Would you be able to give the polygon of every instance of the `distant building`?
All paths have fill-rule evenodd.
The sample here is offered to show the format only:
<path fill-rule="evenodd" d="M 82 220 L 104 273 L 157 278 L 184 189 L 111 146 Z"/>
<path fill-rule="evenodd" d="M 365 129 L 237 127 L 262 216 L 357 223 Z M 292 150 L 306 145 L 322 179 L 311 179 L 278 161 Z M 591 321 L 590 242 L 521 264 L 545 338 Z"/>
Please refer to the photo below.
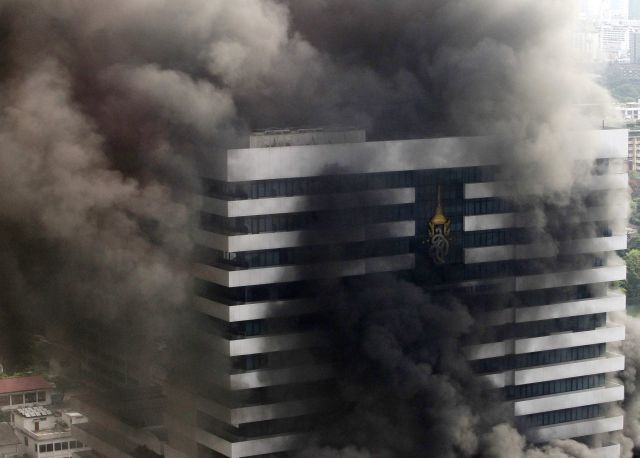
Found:
<path fill-rule="evenodd" d="M 630 171 L 640 171 L 640 129 L 636 130 L 631 129 L 633 130 L 629 130 L 628 147 L 628 162 Z"/>
<path fill-rule="evenodd" d="M 602 55 L 606 61 L 613 62 L 620 61 L 626 54 L 629 44 L 629 27 L 623 24 L 607 22 L 599 24 L 599 29 L 600 47 Z"/>
<path fill-rule="evenodd" d="M 21 454 L 36 458 L 71 458 L 74 452 L 87 450 L 83 443 L 74 438 L 71 429 L 72 425 L 87 423 L 88 419 L 84 416 L 75 412 L 62 413 L 58 412 L 55 413 L 43 406 L 20 408 L 12 412 L 12 422 L 17 436 L 21 444 Z"/>
<path fill-rule="evenodd" d="M 640 118 L 640 101 L 636 102 L 631 102 L 617 105 L 616 109 L 625 122 L 630 123 L 638 121 Z"/>
<path fill-rule="evenodd" d="M 628 16 L 629 20 L 640 20 L 640 0 L 628 0 Z"/>
<path fill-rule="evenodd" d="M 10 424 L 6 423 L 0 423 L 0 458 L 17 458 L 20 453 L 20 447 L 21 441 L 19 440 Z"/>
<path fill-rule="evenodd" d="M 47 405 L 51 404 L 51 396 L 53 389 L 53 385 L 39 375 L 30 376 L 14 377 L 0 379 L 0 410 L 4 411 L 37 405 Z"/>
<path fill-rule="evenodd" d="M 640 64 L 640 33 L 630 33 L 630 63 L 635 64 Z"/>
<path fill-rule="evenodd" d="M 596 62 L 602 60 L 600 33 L 599 27 L 591 21 L 583 21 L 580 28 L 573 34 L 573 47 L 577 50 L 584 60 L 591 62 Z"/>

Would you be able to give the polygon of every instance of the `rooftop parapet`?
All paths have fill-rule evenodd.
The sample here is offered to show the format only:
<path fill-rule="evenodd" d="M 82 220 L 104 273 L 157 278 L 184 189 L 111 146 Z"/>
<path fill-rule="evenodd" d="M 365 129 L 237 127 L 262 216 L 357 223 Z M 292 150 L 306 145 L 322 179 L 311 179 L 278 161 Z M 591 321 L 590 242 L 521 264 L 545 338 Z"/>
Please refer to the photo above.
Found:
<path fill-rule="evenodd" d="M 287 146 L 352 143 L 366 142 L 366 134 L 364 130 L 350 127 L 346 128 L 321 128 L 294 128 L 268 129 L 252 132 L 250 135 L 250 148 L 278 147 Z"/>

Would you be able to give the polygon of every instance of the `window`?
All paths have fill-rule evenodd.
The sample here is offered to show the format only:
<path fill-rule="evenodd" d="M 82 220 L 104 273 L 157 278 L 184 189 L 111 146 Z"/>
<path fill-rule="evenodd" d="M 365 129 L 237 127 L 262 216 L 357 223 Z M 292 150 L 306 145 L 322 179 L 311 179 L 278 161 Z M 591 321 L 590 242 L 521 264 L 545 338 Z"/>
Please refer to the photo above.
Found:
<path fill-rule="evenodd" d="M 62 442 L 61 444 L 62 450 L 68 450 L 69 446 L 68 442 Z"/>
<path fill-rule="evenodd" d="M 2 395 L 4 396 L 0 396 L 0 406 L 5 406 L 10 405 L 10 399 L 8 395 Z"/>
<path fill-rule="evenodd" d="M 61 443 L 55 443 L 54 446 L 54 450 L 56 451 L 60 451 L 61 449 Z"/>
<path fill-rule="evenodd" d="M 19 404 L 23 404 L 24 402 L 24 398 L 23 394 L 17 394 L 15 395 L 11 395 L 11 404 L 14 405 Z"/>
<path fill-rule="evenodd" d="M 32 393 L 27 393 L 23 396 L 25 396 L 25 402 L 28 403 L 32 403 L 36 402 L 36 392 L 30 392 Z"/>
<path fill-rule="evenodd" d="M 543 426 L 551 424 L 561 423 L 580 420 L 589 418 L 593 418 L 600 415 L 602 411 L 601 405 L 589 405 L 575 408 L 565 409 L 537 414 L 529 415 L 524 418 L 525 423 L 529 426 Z"/>
<path fill-rule="evenodd" d="M 42 402 L 46 401 L 46 392 L 44 391 L 41 391 L 37 392 L 37 400 L 38 402 Z"/>
<path fill-rule="evenodd" d="M 75 449 L 76 447 L 76 441 L 70 441 L 69 444 L 69 448 L 71 449 Z"/>
<path fill-rule="evenodd" d="M 39 452 L 41 453 L 45 453 L 46 451 L 46 446 L 44 445 L 40 445 L 39 448 Z"/>
<path fill-rule="evenodd" d="M 82 448 L 83 446 L 82 442 L 78 441 L 77 442 L 77 448 Z"/>
<path fill-rule="evenodd" d="M 38 451 L 38 445 L 34 443 L 34 449 L 37 453 Z"/>
<path fill-rule="evenodd" d="M 472 367 L 477 371 L 481 373 L 489 373 L 512 369 L 518 369 L 528 367 L 532 367 L 549 364 L 556 364 L 568 361 L 574 361 L 599 357 L 607 350 L 605 344 L 594 344 L 592 345 L 552 350 L 500 357 L 484 359 L 472 362 Z"/>
<path fill-rule="evenodd" d="M 53 450 L 53 443 L 49 443 L 51 444 L 46 444 L 46 451 L 48 452 L 52 452 Z"/>
<path fill-rule="evenodd" d="M 26 446 L 28 446 L 28 440 L 26 436 L 23 438 L 24 444 Z"/>
<path fill-rule="evenodd" d="M 507 399 L 519 399 L 579 390 L 588 389 L 600 386 L 604 386 L 605 382 L 605 374 L 598 374 L 596 375 L 585 376 L 559 380 L 506 387 L 506 395 Z"/>

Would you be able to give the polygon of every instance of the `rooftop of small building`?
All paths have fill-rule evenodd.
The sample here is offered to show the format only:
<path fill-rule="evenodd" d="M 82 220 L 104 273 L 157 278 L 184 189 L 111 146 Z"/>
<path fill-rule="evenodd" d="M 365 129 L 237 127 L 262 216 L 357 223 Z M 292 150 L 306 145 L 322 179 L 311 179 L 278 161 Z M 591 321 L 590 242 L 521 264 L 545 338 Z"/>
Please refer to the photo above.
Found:
<path fill-rule="evenodd" d="M 16 428 L 38 441 L 58 439 L 69 437 L 71 436 L 71 428 L 60 416 L 50 427 L 45 427 L 43 423 L 39 421 L 39 429 L 36 431 L 33 426 L 27 423 L 20 425 L 16 425 Z M 37 421 L 43 417 L 30 417 Z"/>
<path fill-rule="evenodd" d="M 32 407 L 25 407 L 16 409 L 15 413 L 16 413 L 26 418 L 41 417 L 50 416 L 48 415 L 53 415 L 53 412 L 46 407 L 42 406 L 34 406 Z"/>
<path fill-rule="evenodd" d="M 40 375 L 31 375 L 27 376 L 23 376 L 0 378 L 0 395 L 23 392 L 27 391 L 44 390 L 52 389 L 53 385 Z"/>
<path fill-rule="evenodd" d="M 16 445 L 20 444 L 20 441 L 16 435 L 13 428 L 10 424 L 2 422 L 4 423 L 0 423 L 0 446 L 5 446 Z"/>

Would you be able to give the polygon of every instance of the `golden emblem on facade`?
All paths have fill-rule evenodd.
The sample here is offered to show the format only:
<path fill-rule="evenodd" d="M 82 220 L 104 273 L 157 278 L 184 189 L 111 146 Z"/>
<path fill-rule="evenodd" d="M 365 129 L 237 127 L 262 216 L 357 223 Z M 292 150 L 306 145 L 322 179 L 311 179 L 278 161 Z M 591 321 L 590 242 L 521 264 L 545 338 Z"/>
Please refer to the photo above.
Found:
<path fill-rule="evenodd" d="M 450 247 L 449 240 L 451 224 L 450 219 L 445 216 L 443 210 L 441 194 L 441 186 L 438 184 L 437 197 L 437 204 L 434 216 L 431 219 L 428 224 L 428 231 L 430 248 L 429 252 L 432 259 L 436 264 L 444 264 Z"/>

